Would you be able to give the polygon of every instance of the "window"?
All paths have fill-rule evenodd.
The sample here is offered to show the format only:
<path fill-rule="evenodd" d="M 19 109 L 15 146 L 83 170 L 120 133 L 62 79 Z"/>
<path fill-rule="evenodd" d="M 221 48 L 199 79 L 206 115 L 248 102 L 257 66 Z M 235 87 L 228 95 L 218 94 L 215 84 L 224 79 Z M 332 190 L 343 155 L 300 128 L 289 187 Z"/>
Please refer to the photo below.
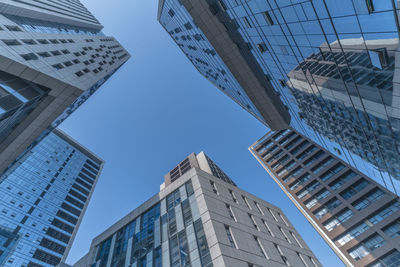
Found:
<path fill-rule="evenodd" d="M 174 10 L 170 9 L 168 12 L 168 14 L 171 16 L 169 17 L 174 17 L 175 15 L 175 14 Z"/>
<path fill-rule="evenodd" d="M 51 54 L 55 56 L 57 56 L 61 55 L 60 51 L 56 50 L 55 51 L 51 51 Z"/>
<path fill-rule="evenodd" d="M 321 162 L 315 167 L 312 170 L 313 173 L 318 174 L 320 172 L 333 162 L 334 160 L 333 158 L 329 156 L 330 157 L 328 157 Z"/>
<path fill-rule="evenodd" d="M 321 184 L 317 181 L 314 181 L 312 182 L 306 187 L 304 189 L 297 193 L 295 194 L 297 195 L 299 199 L 301 199 L 307 195 L 308 194 L 312 192 L 317 189 L 320 185 Z"/>
<path fill-rule="evenodd" d="M 265 251 L 258 237 L 257 236 L 253 236 L 253 237 L 257 244 L 259 248 L 262 255 L 267 259 L 269 259 L 268 256 Z"/>
<path fill-rule="evenodd" d="M 336 241 L 342 246 L 344 245 L 367 230 L 368 228 L 369 230 L 369 225 L 368 225 L 365 223 L 361 223 L 361 224 L 354 227 L 352 229 L 338 237 L 335 241 Z"/>
<path fill-rule="evenodd" d="M 392 267 L 399 266 L 400 264 L 400 252 L 396 250 L 392 250 L 392 251 L 380 258 L 375 262 L 370 265 L 366 266 L 369 267 L 384 267 L 382 266 Z"/>
<path fill-rule="evenodd" d="M 309 166 L 316 162 L 318 159 L 325 155 L 325 152 L 321 151 L 318 152 L 318 153 L 314 155 L 306 161 L 305 160 L 304 165 L 308 167 Z"/>
<path fill-rule="evenodd" d="M 185 23 L 184 26 L 187 30 L 189 30 L 193 29 L 193 26 L 188 22 L 189 23 Z"/>
<path fill-rule="evenodd" d="M 289 224 L 288 223 L 281 213 L 278 212 L 278 214 L 282 220 L 285 224 L 285 225 L 289 227 Z"/>
<path fill-rule="evenodd" d="M 342 175 L 332 183 L 331 182 L 330 186 L 332 190 L 336 190 L 340 188 L 347 182 L 356 176 L 358 175 L 352 171 L 349 171 Z"/>
<path fill-rule="evenodd" d="M 329 201 L 324 205 L 320 208 L 314 212 L 313 212 L 317 219 L 321 219 L 322 217 L 328 213 L 333 210 L 341 204 L 341 201 L 335 197 Z"/>
<path fill-rule="evenodd" d="M 350 209 L 346 208 L 346 209 L 339 213 L 332 219 L 331 218 L 328 222 L 324 223 L 324 227 L 329 231 L 331 231 L 341 224 L 349 219 L 354 215 L 352 211 Z"/>
<path fill-rule="evenodd" d="M 238 204 L 237 198 L 236 197 L 233 191 L 231 190 L 229 190 L 230 193 L 233 201 L 237 204 Z"/>
<path fill-rule="evenodd" d="M 285 240 L 289 243 L 291 243 L 290 239 L 288 238 L 286 234 L 282 228 L 278 226 L 278 228 L 284 237 Z"/>
<path fill-rule="evenodd" d="M 280 247 L 276 244 L 274 244 L 275 247 L 281 257 L 281 258 L 285 265 L 290 266 L 290 265 L 286 257 L 286 255 L 285 257 Z"/>
<path fill-rule="evenodd" d="M 365 180 L 366 179 L 361 179 L 361 180 L 352 185 L 343 192 L 339 194 L 345 199 L 349 199 L 358 193 L 363 189 L 370 183 Z"/>
<path fill-rule="evenodd" d="M 303 248 L 303 247 L 297 237 L 293 232 L 289 231 L 290 233 L 290 234 L 296 242 L 299 247 Z"/>
<path fill-rule="evenodd" d="M 298 160 L 302 160 L 306 158 L 306 157 L 314 152 L 317 148 L 313 145 L 312 145 L 299 155 L 296 157 Z M 299 150 L 303 149 L 301 148 L 303 147 L 299 146 Z"/>
<path fill-rule="evenodd" d="M 260 43 L 258 44 L 257 45 L 257 46 L 260 52 L 263 53 L 267 51 L 268 51 L 268 49 L 265 43 Z"/>
<path fill-rule="evenodd" d="M 55 64 L 51 66 L 54 66 L 52 67 L 58 70 L 65 68 L 62 66 L 64 65 L 59 64 Z"/>
<path fill-rule="evenodd" d="M 254 203 L 258 210 L 262 215 L 265 215 L 260 206 L 255 200 Z"/>
<path fill-rule="evenodd" d="M 262 219 L 262 222 L 265 226 L 268 233 L 273 237 L 274 237 L 274 235 L 266 221 Z"/>
<path fill-rule="evenodd" d="M 272 210 L 271 210 L 268 208 L 267 208 L 270 214 L 271 214 L 275 221 L 278 221 L 276 217 L 273 213 Z"/>
<path fill-rule="evenodd" d="M 260 230 L 253 216 L 254 215 L 248 214 L 249 217 L 253 225 L 253 227 L 259 231 L 260 231 Z"/>
<path fill-rule="evenodd" d="M 233 220 L 237 221 L 235 217 L 232 209 L 230 205 L 228 204 L 226 204 L 226 207 L 229 215 Z"/>
<path fill-rule="evenodd" d="M 376 234 L 373 235 L 373 236 L 362 242 L 361 241 L 362 244 L 355 247 L 356 248 L 351 249 L 348 251 L 351 257 L 356 261 L 360 260 L 371 252 L 380 247 L 385 243 L 385 241 L 380 235 Z"/>
<path fill-rule="evenodd" d="M 356 261 L 360 260 L 361 259 L 370 253 L 368 251 L 363 245 L 361 245 L 348 251 L 349 255 Z"/>
<path fill-rule="evenodd" d="M 373 0 L 365 0 L 366 5 L 369 13 L 371 13 L 375 11 L 374 7 Z"/>
<path fill-rule="evenodd" d="M 381 69 L 383 69 L 388 66 L 389 62 L 389 57 L 386 48 L 379 48 L 381 49 L 369 50 L 369 57 L 370 55 L 372 65 L 376 68 Z"/>
<path fill-rule="evenodd" d="M 388 236 L 391 238 L 395 238 L 399 236 L 400 236 L 400 220 L 398 220 L 383 229 L 383 232 Z"/>
<path fill-rule="evenodd" d="M 5 25 L 5 27 L 10 31 L 14 31 L 19 32 L 23 31 L 17 26 L 11 25 Z"/>
<path fill-rule="evenodd" d="M 248 202 L 246 197 L 244 196 L 242 196 L 242 198 L 246 205 L 250 210 L 252 209 Z"/>
<path fill-rule="evenodd" d="M 218 195 L 218 191 L 214 182 L 212 181 L 210 181 L 210 184 L 212 189 L 214 193 Z"/>
<path fill-rule="evenodd" d="M 377 224 L 379 222 L 383 220 L 392 214 L 400 209 L 400 202 L 394 202 L 394 203 L 387 207 L 381 210 L 376 214 L 369 218 L 368 219 L 369 222 L 373 224 Z"/>
<path fill-rule="evenodd" d="M 250 23 L 250 22 L 247 17 L 243 17 L 243 22 L 247 28 L 251 28 L 252 27 Z"/>
<path fill-rule="evenodd" d="M 30 39 L 25 39 L 21 41 L 24 43 L 30 45 L 36 45 L 37 44 L 34 40 Z"/>
<path fill-rule="evenodd" d="M 237 246 L 233 237 L 231 230 L 229 226 L 225 225 L 225 227 L 224 225 L 225 229 L 229 242 L 231 247 L 236 248 L 237 248 Z"/>
<path fill-rule="evenodd" d="M 43 39 L 38 39 L 37 41 L 41 44 L 49 44 L 49 42 L 47 40 Z"/>
<path fill-rule="evenodd" d="M 21 45 L 21 43 L 14 39 L 6 39 L 1 41 L 4 41 L 2 42 L 9 46 L 14 46 Z"/>
<path fill-rule="evenodd" d="M 331 168 L 326 172 L 320 176 L 320 177 L 322 181 L 326 181 L 338 173 L 342 170 L 344 169 L 344 165 L 341 163 L 339 163 L 335 165 L 335 166 Z"/>
<path fill-rule="evenodd" d="M 357 202 L 353 203 L 353 206 L 359 211 L 366 208 L 376 201 L 383 197 L 385 193 L 381 190 L 380 189 L 376 189 L 368 193 L 359 200 Z"/>
<path fill-rule="evenodd" d="M 265 11 L 264 13 L 264 17 L 268 25 L 270 26 L 274 25 L 274 22 L 271 17 L 268 11 Z"/>
<path fill-rule="evenodd" d="M 37 57 L 34 53 L 29 53 L 27 54 L 22 54 L 21 57 L 26 60 L 28 61 L 32 60 L 36 60 L 38 59 L 38 55 Z"/>
<path fill-rule="evenodd" d="M 39 56 L 43 58 L 51 57 L 51 55 L 47 52 L 41 52 L 37 54 L 39 55 Z"/>

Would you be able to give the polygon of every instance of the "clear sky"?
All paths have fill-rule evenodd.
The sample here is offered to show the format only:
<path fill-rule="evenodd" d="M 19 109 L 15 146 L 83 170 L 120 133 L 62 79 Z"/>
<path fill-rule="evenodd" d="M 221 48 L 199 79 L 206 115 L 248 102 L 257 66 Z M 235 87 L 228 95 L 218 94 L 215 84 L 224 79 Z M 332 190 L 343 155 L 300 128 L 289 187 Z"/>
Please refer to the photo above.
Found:
<path fill-rule="evenodd" d="M 106 163 L 67 260 L 71 265 L 88 252 L 92 240 L 107 228 L 159 191 L 159 186 L 163 181 L 163 176 L 190 153 L 204 151 L 243 189 L 280 207 L 288 217 L 324 266 L 340 267 L 344 265 L 248 151 L 248 147 L 267 132 L 267 128 L 231 100 L 200 75 L 156 20 L 158 0 L 81 0 L 105 27 L 104 33 L 115 36 L 131 54 L 132 58 L 93 96 L 60 126 L 63 130 L 104 159 Z"/>

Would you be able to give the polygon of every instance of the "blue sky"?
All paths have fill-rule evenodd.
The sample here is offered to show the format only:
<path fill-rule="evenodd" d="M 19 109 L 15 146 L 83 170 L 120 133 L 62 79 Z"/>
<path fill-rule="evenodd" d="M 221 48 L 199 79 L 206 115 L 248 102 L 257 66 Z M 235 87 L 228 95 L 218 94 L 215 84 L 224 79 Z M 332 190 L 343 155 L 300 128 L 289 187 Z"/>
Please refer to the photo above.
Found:
<path fill-rule="evenodd" d="M 87 7 L 105 26 L 105 33 L 116 37 L 132 55 L 131 60 L 122 67 L 103 87 L 61 125 L 63 130 L 104 159 L 106 163 L 67 260 L 68 263 L 74 263 L 89 250 L 91 240 L 157 192 L 165 174 L 188 155 L 192 152 L 205 151 L 241 188 L 278 206 L 283 210 L 324 266 L 340 267 L 344 265 L 311 226 L 247 150 L 249 146 L 268 131 L 263 125 L 222 93 L 200 75 L 156 20 L 158 0 L 81 0 Z"/>

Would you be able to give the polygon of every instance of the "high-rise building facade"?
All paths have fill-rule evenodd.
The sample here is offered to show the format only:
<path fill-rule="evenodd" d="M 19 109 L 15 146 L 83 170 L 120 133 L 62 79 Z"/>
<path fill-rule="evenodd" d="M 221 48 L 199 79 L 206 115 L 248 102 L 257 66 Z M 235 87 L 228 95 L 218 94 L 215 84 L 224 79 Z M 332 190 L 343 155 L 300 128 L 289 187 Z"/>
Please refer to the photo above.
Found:
<path fill-rule="evenodd" d="M 0 174 L 48 128 L 53 129 L 88 98 L 123 64 L 128 60 L 129 55 L 114 38 L 105 36 L 101 31 L 103 27 L 93 16 L 78 0 L 64 1 L 5 0 L 0 2 Z"/>
<path fill-rule="evenodd" d="M 74 267 L 98 267 L 121 266 L 143 267 L 148 266 L 162 267 L 175 266 L 239 267 L 260 266 L 305 266 L 312 267 L 321 265 L 284 214 L 280 209 L 238 188 L 235 184 L 211 159 L 203 153 L 192 154 L 167 174 L 159 192 L 143 204 L 95 238 L 92 242 L 89 253 L 76 263 Z"/>
<path fill-rule="evenodd" d="M 252 153 L 275 181 L 347 266 L 390 267 L 400 266 L 400 201 L 399 197 L 364 174 L 353 168 L 309 139 L 291 129 L 277 132 L 270 132 L 250 147 Z"/>
<path fill-rule="evenodd" d="M 235 0 L 211 0 L 207 1 L 185 0 L 160 0 L 158 19 L 189 59 L 202 74 L 243 107 L 273 130 L 282 130 L 290 121 L 290 126 L 319 144 L 350 164 L 387 185 L 390 190 L 398 194 L 400 189 L 400 97 L 396 63 L 399 41 L 398 1 L 386 0 L 342 0 L 339 5 L 337 0 L 306 0 L 302 1 L 268 0 L 239 1 Z M 285 107 L 290 115 L 286 114 Z"/>
<path fill-rule="evenodd" d="M 69 251 L 103 166 L 102 160 L 62 132 L 56 129 L 48 135 L 37 145 L 22 157 L 0 177 L 0 266 L 12 267 L 16 266 L 37 267 L 48 267 L 55 266 L 65 259 Z"/>

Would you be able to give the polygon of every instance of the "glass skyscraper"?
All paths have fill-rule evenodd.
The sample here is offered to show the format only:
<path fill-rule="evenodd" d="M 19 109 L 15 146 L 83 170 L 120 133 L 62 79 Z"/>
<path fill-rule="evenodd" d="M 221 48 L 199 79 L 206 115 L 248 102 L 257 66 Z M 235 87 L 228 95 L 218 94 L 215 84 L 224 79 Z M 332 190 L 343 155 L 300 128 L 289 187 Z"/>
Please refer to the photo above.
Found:
<path fill-rule="evenodd" d="M 192 153 L 184 160 L 167 174 L 159 192 L 143 204 L 113 225 L 93 240 L 89 252 L 73 266 L 78 267 L 119 267 L 123 266 L 140 267 L 167 267 L 190 266 L 194 267 L 273 266 L 303 266 L 314 267 L 322 266 L 280 209 L 238 188 L 234 183 L 204 152 L 197 154 Z"/>
<path fill-rule="evenodd" d="M 251 113 L 273 130 L 281 130 L 287 121 L 295 129 L 358 169 L 364 172 L 398 195 L 400 188 L 400 94 L 397 73 L 396 60 L 398 56 L 399 39 L 398 0 L 306 0 L 302 1 L 276 0 L 211 0 L 202 2 L 191 0 L 160 0 L 158 19 L 177 44 L 202 74 Z M 280 99 L 269 98 L 276 103 L 281 102 L 290 115 L 290 119 L 286 119 L 286 113 L 271 104 L 269 100 L 258 97 L 254 91 L 271 93 L 271 88 Z M 276 120 L 266 117 L 264 108 L 273 108 L 269 114 Z"/>
<path fill-rule="evenodd" d="M 22 157 L 0 177 L 0 266 L 15 267 L 48 267 L 55 266 L 65 259 L 69 251 L 103 166 L 102 160 L 62 132 L 56 129 Z"/>
<path fill-rule="evenodd" d="M 91 13 L 77 0 L 66 1 L 58 0 L 46 0 L 40 1 L 22 0 L 0 1 L 0 174 L 40 136 L 44 136 L 59 125 L 63 120 L 83 103 L 119 68 L 129 59 L 130 55 L 113 37 L 105 36 L 102 32 L 103 27 Z"/>
<path fill-rule="evenodd" d="M 353 168 L 296 131 L 290 129 L 277 132 L 271 131 L 251 146 L 250 151 L 315 229 L 347 266 L 390 267 L 400 266 L 400 200 L 398 196 L 377 183 L 369 177 Z"/>

